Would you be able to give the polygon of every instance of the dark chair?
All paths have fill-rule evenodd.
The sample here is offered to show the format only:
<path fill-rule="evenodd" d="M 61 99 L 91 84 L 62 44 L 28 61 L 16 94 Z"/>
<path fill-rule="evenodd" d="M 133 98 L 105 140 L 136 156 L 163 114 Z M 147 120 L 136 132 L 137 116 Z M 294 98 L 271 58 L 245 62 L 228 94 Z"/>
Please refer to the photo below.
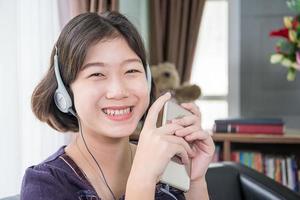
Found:
<path fill-rule="evenodd" d="M 300 200 L 300 194 L 297 193 L 280 184 L 266 176 L 246 166 L 237 163 L 229 162 L 220 162 L 222 163 L 211 164 L 206 175 L 207 184 L 211 200 Z"/>

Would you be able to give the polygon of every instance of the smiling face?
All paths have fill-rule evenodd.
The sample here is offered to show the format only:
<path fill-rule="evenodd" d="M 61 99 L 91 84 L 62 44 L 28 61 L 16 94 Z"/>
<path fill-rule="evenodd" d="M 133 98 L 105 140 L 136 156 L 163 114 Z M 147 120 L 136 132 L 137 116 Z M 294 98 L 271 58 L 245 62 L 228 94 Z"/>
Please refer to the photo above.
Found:
<path fill-rule="evenodd" d="M 103 40 L 90 47 L 87 52 L 83 65 L 74 82 L 70 85 L 74 96 L 74 103 L 77 113 L 80 118 L 83 129 L 87 132 L 98 135 L 114 138 L 119 138 L 129 136 L 135 129 L 139 121 L 145 112 L 149 104 L 149 93 L 145 71 L 141 60 L 129 46 L 124 38 L 118 37 L 119 38 Z"/>

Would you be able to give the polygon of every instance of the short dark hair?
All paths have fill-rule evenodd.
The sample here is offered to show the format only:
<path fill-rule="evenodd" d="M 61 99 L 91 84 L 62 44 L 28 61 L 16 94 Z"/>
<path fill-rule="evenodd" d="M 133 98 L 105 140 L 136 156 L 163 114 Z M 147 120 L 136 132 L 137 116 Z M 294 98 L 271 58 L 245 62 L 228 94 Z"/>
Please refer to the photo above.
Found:
<path fill-rule="evenodd" d="M 127 42 L 129 46 L 137 55 L 141 60 L 146 71 L 147 62 L 145 49 L 141 38 L 138 32 L 131 22 L 123 15 L 117 12 L 108 12 L 100 16 L 98 13 L 86 13 L 79 15 L 68 22 L 62 31 L 56 43 L 56 46 L 58 50 L 58 59 L 61 76 L 67 90 L 71 97 L 72 101 L 74 101 L 73 94 L 69 86 L 76 78 L 83 64 L 88 48 L 99 41 L 121 37 Z M 70 114 L 62 113 L 55 105 L 53 96 L 57 86 L 54 70 L 54 66 L 55 45 L 52 50 L 49 69 L 46 74 L 37 86 L 32 94 L 31 103 L 33 112 L 39 120 L 45 122 L 53 128 L 61 132 L 73 131 L 75 132 L 79 130 L 77 118 Z M 155 100 L 155 87 L 152 80 L 152 87 L 150 95 L 150 104 L 142 119 L 143 122 L 150 106 Z"/>

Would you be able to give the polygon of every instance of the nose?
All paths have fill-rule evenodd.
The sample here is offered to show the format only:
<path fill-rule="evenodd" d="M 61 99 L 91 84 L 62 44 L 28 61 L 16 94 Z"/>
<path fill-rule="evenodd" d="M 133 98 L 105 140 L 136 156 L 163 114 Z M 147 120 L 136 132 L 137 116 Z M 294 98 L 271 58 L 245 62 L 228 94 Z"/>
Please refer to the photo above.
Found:
<path fill-rule="evenodd" d="M 108 85 L 106 89 L 107 89 L 106 98 L 109 99 L 120 99 L 127 98 L 129 95 L 129 93 L 127 89 L 127 85 L 126 82 L 117 78 L 115 78 L 115 79 L 111 81 L 109 85 Z"/>

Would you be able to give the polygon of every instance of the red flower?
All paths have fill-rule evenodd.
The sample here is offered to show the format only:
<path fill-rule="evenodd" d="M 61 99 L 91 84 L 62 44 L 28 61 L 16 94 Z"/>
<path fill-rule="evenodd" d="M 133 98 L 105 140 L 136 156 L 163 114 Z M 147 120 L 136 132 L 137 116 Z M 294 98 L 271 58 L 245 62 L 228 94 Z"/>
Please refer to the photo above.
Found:
<path fill-rule="evenodd" d="M 296 29 L 298 27 L 299 23 L 297 19 L 298 18 L 294 18 L 293 23 L 292 21 L 293 29 Z"/>
<path fill-rule="evenodd" d="M 289 39 L 289 30 L 286 28 L 282 29 L 281 29 L 274 31 L 273 30 L 270 34 L 271 37 L 283 37 L 287 39 L 288 41 Z"/>

